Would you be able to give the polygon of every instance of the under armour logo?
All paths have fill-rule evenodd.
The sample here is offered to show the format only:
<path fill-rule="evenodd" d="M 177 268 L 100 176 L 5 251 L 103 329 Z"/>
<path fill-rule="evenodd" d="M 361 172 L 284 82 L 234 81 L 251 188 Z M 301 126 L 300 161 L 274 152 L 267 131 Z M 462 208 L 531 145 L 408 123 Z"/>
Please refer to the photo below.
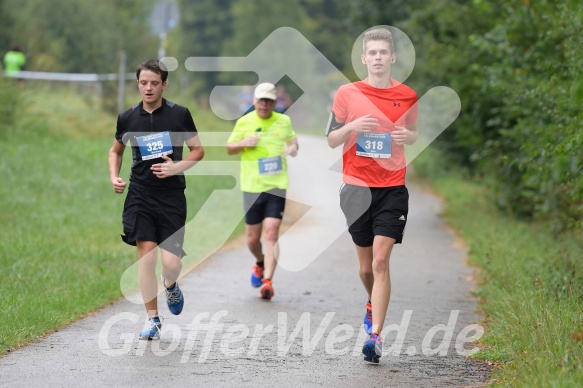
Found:
<path fill-rule="evenodd" d="M 399 106 L 400 108 L 400 102 L 395 102 L 394 101 L 393 106 Z"/>

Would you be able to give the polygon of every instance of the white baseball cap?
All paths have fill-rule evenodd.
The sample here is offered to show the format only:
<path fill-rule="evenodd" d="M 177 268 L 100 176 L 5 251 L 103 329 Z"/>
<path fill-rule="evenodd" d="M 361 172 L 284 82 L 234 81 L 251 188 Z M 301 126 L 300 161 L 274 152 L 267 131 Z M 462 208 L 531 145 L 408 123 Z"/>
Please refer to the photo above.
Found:
<path fill-rule="evenodd" d="M 254 97 L 257 99 L 266 99 L 275 100 L 277 99 L 276 92 L 276 88 L 273 84 L 269 83 L 260 83 L 256 88 L 254 92 Z"/>

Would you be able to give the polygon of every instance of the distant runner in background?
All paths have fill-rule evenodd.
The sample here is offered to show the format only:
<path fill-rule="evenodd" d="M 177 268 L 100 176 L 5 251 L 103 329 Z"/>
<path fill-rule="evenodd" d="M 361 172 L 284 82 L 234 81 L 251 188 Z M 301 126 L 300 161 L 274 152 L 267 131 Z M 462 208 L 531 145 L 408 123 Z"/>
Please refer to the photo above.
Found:
<path fill-rule="evenodd" d="M 238 102 L 239 114 L 243 115 L 249 112 L 254 109 L 253 102 L 253 92 L 250 85 L 244 85 L 238 97 Z"/>
<path fill-rule="evenodd" d="M 13 74 L 24 70 L 24 67 L 26 63 L 26 57 L 18 44 L 13 44 L 8 52 L 7 51 L 3 58 L 4 69 L 7 74 Z M 24 86 L 24 79 L 18 77 L 17 83 L 20 87 Z"/>
<path fill-rule="evenodd" d="M 274 111 L 278 113 L 284 113 L 292 104 L 292 100 L 290 96 L 287 92 L 284 85 L 276 85 L 276 103 Z"/>

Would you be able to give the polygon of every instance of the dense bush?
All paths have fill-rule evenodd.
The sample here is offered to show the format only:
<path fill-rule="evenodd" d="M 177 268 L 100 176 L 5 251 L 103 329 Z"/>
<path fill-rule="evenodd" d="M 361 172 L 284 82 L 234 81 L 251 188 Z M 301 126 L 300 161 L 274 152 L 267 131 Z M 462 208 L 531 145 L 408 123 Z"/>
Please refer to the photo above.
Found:
<path fill-rule="evenodd" d="M 459 94 L 462 102 L 462 114 L 452 127 L 440 137 L 438 143 L 453 163 L 461 164 L 477 175 L 494 176 L 492 188 L 493 198 L 499 206 L 511 213 L 530 219 L 539 219 L 549 223 L 553 231 L 581 230 L 583 215 L 583 115 L 581 111 L 583 100 L 583 51 L 583 6 L 577 1 L 560 2 L 540 1 L 505 2 L 492 0 L 455 1 L 431 0 L 422 8 L 415 4 L 410 7 L 409 17 L 402 26 L 415 43 L 418 61 L 412 79 L 420 93 L 436 85 L 449 85 Z"/>

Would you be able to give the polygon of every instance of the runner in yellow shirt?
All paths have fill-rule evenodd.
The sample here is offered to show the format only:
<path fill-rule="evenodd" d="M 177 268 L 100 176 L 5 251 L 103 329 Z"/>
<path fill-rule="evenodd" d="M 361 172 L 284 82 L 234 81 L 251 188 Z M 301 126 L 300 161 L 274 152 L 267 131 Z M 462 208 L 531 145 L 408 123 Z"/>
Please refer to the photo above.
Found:
<path fill-rule="evenodd" d="M 272 280 L 277 262 L 277 253 L 275 248 L 278 240 L 280 227 L 285 207 L 286 191 L 288 187 L 288 179 L 286 155 L 296 156 L 298 149 L 297 139 L 289 116 L 274 111 L 277 96 L 275 85 L 268 83 L 262 83 L 257 86 L 254 92 L 254 103 L 255 109 L 239 118 L 227 143 L 227 151 L 229 155 L 241 153 L 241 171 L 240 180 L 243 193 L 247 238 L 248 246 L 256 261 L 251 278 L 252 287 L 262 287 L 260 294 L 263 299 L 270 300 L 274 295 Z M 261 241 L 262 232 L 264 232 L 265 250 Z"/>
<path fill-rule="evenodd" d="M 26 57 L 18 44 L 13 44 L 8 52 L 7 51 L 3 58 L 4 69 L 7 74 L 12 74 L 17 73 L 23 70 L 26 63 Z M 22 87 L 24 84 L 24 79 L 18 77 L 17 81 L 17 85 Z"/>

